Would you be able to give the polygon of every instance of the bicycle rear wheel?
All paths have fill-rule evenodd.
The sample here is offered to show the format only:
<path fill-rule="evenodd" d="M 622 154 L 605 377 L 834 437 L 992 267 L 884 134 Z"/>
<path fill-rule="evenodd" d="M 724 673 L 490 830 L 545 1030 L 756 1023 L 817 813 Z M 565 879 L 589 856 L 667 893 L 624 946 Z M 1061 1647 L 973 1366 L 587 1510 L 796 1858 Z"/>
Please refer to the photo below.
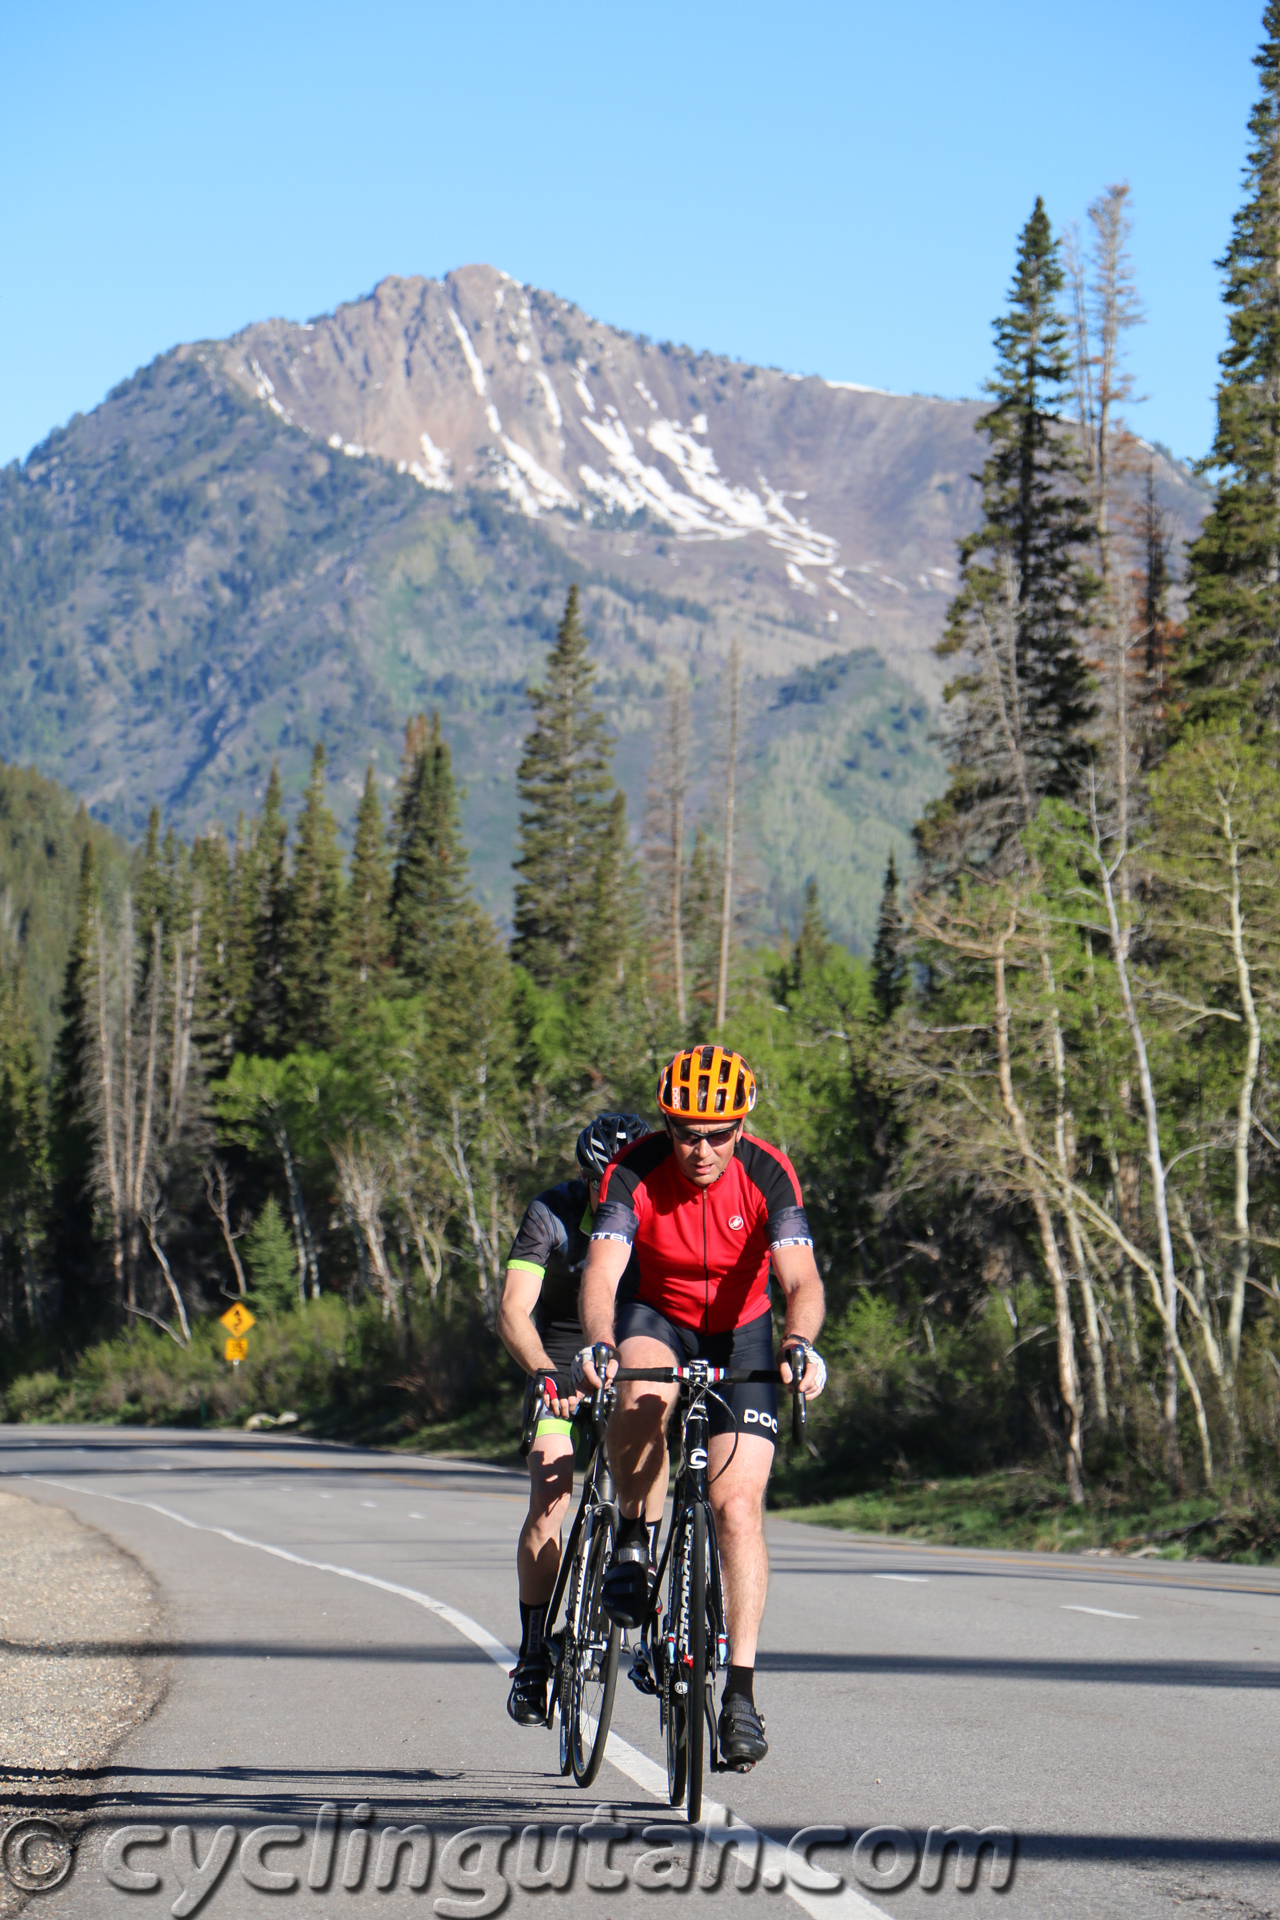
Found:
<path fill-rule="evenodd" d="M 707 1636 L 707 1546 L 706 1511 L 699 1500 L 692 1509 L 692 1560 L 689 1590 L 686 1736 L 687 1756 L 687 1802 L 689 1823 L 694 1825 L 700 1819 L 704 1773 L 706 1722 Z"/>
<path fill-rule="evenodd" d="M 620 1629 L 605 1613 L 600 1592 L 613 1549 L 614 1529 L 608 1510 L 603 1510 L 593 1535 L 584 1571 L 572 1670 L 568 1732 L 570 1762 L 575 1781 L 584 1788 L 593 1782 L 602 1763 L 611 1720 L 619 1657 Z"/>

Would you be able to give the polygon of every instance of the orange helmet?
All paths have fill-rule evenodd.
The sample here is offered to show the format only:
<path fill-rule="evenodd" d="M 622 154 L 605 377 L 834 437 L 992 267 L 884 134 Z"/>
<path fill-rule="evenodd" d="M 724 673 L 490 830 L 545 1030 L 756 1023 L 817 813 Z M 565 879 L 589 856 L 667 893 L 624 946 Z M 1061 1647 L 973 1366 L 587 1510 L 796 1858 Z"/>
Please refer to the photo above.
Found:
<path fill-rule="evenodd" d="M 753 1073 L 741 1055 L 716 1045 L 705 1045 L 678 1052 L 660 1076 L 657 1091 L 658 1108 L 673 1118 L 743 1120 L 755 1105 L 757 1088 Z"/>

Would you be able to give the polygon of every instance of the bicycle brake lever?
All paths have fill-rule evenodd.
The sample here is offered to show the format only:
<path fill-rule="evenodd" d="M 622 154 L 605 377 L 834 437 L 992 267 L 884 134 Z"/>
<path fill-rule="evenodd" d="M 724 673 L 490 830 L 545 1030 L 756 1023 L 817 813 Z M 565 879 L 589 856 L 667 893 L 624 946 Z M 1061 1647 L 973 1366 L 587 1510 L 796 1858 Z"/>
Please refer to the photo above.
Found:
<path fill-rule="evenodd" d="M 807 1422 L 807 1403 L 802 1390 L 802 1383 L 806 1366 L 807 1352 L 803 1346 L 793 1346 L 784 1350 L 793 1374 L 792 1383 L 793 1404 L 792 1415 L 792 1437 L 794 1446 L 802 1446 L 805 1442 Z"/>

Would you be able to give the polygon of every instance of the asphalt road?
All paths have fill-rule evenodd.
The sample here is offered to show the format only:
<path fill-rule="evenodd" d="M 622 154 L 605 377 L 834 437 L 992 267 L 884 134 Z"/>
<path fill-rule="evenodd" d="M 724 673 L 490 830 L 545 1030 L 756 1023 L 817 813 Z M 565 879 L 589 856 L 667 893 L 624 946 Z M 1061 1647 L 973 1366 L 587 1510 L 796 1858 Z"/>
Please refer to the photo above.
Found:
<path fill-rule="evenodd" d="M 560 1914 L 615 1920 L 644 1913 L 689 1878 L 688 1897 L 748 1913 L 917 1916 L 978 1909 L 1033 1917 L 1163 1915 L 1202 1905 L 1216 1917 L 1279 1914 L 1280 1571 L 901 1546 L 770 1520 L 772 1579 L 757 1682 L 772 1752 L 750 1776 L 717 1776 L 707 1789 L 742 1829 L 737 1852 L 715 1840 L 728 1817 L 712 1808 L 709 1834 L 681 1835 L 667 1806 L 656 1707 L 620 1679 L 611 1757 L 589 1795 L 559 1777 L 554 1734 L 514 1728 L 503 1711 L 516 1611 L 513 1546 L 524 1502 L 520 1477 L 484 1467 L 260 1436 L 0 1427 L 0 1486 L 68 1508 L 137 1556 L 161 1585 L 172 1629 L 172 1684 L 156 1714 L 129 1735 L 91 1794 L 94 1819 L 67 1880 L 33 1899 L 38 1920 L 142 1920 L 163 1913 L 257 1920 L 258 1916 Z M 973 1891 L 957 1890 L 954 1847 L 932 1889 L 926 1831 L 960 1826 L 1006 1829 L 1015 1841 L 1009 1884 L 991 1846 L 980 1857 Z M 562 1827 L 561 1887 L 537 1887 Z M 419 1826 L 416 1874 L 412 1844 L 383 1840 L 387 1827 Z M 872 1853 L 859 1837 L 877 1827 L 898 1831 Z"/>

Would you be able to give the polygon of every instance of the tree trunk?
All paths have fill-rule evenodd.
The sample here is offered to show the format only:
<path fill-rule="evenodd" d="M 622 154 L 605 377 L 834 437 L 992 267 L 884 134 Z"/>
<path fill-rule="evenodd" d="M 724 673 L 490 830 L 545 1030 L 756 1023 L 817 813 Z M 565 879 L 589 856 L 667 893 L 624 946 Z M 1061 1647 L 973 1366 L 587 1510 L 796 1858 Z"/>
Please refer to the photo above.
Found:
<path fill-rule="evenodd" d="M 320 1291 L 317 1260 L 305 1203 L 297 1176 L 288 1133 L 281 1115 L 272 1113 L 273 1135 L 284 1166 L 299 1269 L 299 1290 L 301 1303 L 306 1304 L 309 1279 L 311 1297 L 318 1300 Z"/>
<path fill-rule="evenodd" d="M 684 688 L 673 681 L 669 695 L 671 710 L 670 765 L 671 782 L 670 795 L 671 816 L 670 823 L 670 933 L 673 961 L 674 990 L 677 1018 L 682 1034 L 687 1020 L 682 913 L 687 755 L 686 746 L 687 718 Z"/>
<path fill-rule="evenodd" d="M 717 1037 L 722 1036 L 726 1017 L 732 922 L 735 788 L 739 738 L 740 706 L 740 643 L 735 636 L 731 651 L 730 721 L 726 780 L 723 882 L 715 1027 Z"/>
<path fill-rule="evenodd" d="M 215 1198 L 214 1185 L 206 1166 L 204 1177 L 205 1190 L 211 1209 L 218 1221 L 234 1270 L 239 1296 L 243 1298 L 247 1292 L 246 1278 L 231 1227 L 228 1187 L 225 1168 L 220 1160 L 215 1156 L 212 1163 L 217 1182 L 217 1197 Z"/>
<path fill-rule="evenodd" d="M 114 1077 L 114 1046 L 108 1007 L 107 953 L 105 936 L 100 913 L 94 913 L 94 948 L 96 956 L 95 1035 L 97 1046 L 97 1100 L 100 1116 L 100 1135 L 98 1145 L 101 1184 L 105 1186 L 112 1223 L 113 1274 L 117 1309 L 122 1310 L 125 1305 L 122 1175 L 119 1160 L 116 1129 L 117 1121 Z"/>
<path fill-rule="evenodd" d="M 1251 969 L 1245 948 L 1239 865 L 1239 843 L 1227 798 L 1220 796 L 1223 830 L 1229 849 L 1230 891 L 1228 897 L 1230 917 L 1230 942 L 1247 1036 L 1246 1059 L 1239 1089 L 1234 1146 L 1234 1226 L 1236 1238 L 1227 1338 L 1234 1394 L 1234 1378 L 1239 1361 L 1245 1297 L 1250 1261 L 1250 1192 L 1249 1143 L 1253 1122 L 1253 1102 L 1261 1051 L 1261 1029 L 1252 987 Z"/>
<path fill-rule="evenodd" d="M 1158 1240 L 1166 1342 L 1165 1388 L 1163 1414 L 1165 1424 L 1166 1464 L 1172 1486 L 1181 1487 L 1183 1474 L 1177 1428 L 1178 1341 L 1177 1336 L 1178 1296 L 1163 1156 L 1160 1143 L 1157 1107 L 1144 1034 L 1132 993 L 1127 956 L 1127 929 L 1122 931 L 1112 882 L 1113 872 L 1102 852 L 1095 800 L 1090 798 L 1094 859 L 1100 876 L 1123 1015 L 1132 1046 L 1144 1116 L 1148 1165 Z M 1213 1481 L 1212 1453 L 1207 1427 L 1201 1424 L 1201 1440 L 1207 1484 Z"/>
<path fill-rule="evenodd" d="M 1066 1061 L 1056 991 L 1056 980 L 1048 948 L 1042 937 L 1040 949 L 1041 966 L 1050 1008 L 1051 1042 L 1055 1081 L 1055 1148 L 1064 1188 L 1063 1210 L 1082 1299 L 1086 1349 L 1089 1360 L 1096 1418 L 1103 1427 L 1109 1422 L 1105 1373 L 1096 1308 L 1076 1211 L 1068 1190 L 1074 1177 L 1073 1160 L 1073 1131 L 1066 1093 Z"/>
<path fill-rule="evenodd" d="M 996 1027 L 999 1080 L 1003 1105 L 1011 1123 L 1023 1159 L 1024 1173 L 1039 1229 L 1042 1248 L 1054 1298 L 1059 1368 L 1059 1389 L 1068 1423 L 1067 1442 L 1067 1477 L 1071 1501 L 1078 1505 L 1084 1502 L 1082 1427 L 1078 1372 L 1075 1357 L 1069 1291 L 1037 1157 L 1032 1150 L 1026 1120 L 1014 1093 L 1010 1048 L 1010 1015 L 1005 976 L 1005 943 L 1017 924 L 1012 915 L 1005 935 L 997 941 L 992 957 L 995 987 Z"/>

